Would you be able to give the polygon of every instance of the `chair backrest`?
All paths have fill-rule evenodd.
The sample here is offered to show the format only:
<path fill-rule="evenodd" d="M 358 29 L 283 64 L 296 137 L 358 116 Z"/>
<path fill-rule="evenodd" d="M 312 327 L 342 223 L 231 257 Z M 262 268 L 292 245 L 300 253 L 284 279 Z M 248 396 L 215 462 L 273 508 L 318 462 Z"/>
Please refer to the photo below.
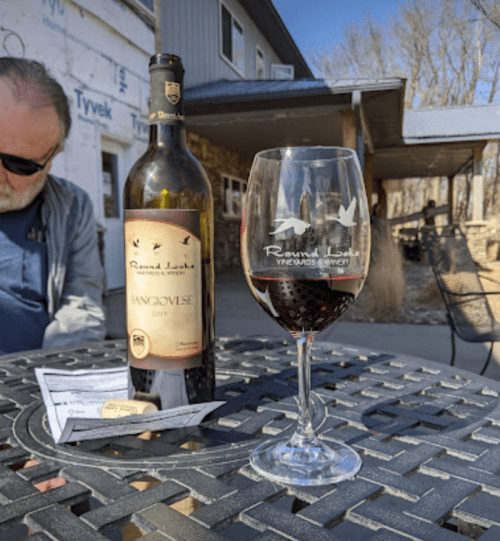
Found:
<path fill-rule="evenodd" d="M 477 270 L 477 266 L 471 256 L 467 243 L 466 237 L 457 225 L 445 227 L 439 234 L 436 227 L 424 227 L 421 232 L 423 241 L 429 261 L 433 269 L 439 289 L 446 306 L 450 322 L 457 334 L 466 341 L 480 341 L 482 337 L 492 332 L 495 320 Z"/>

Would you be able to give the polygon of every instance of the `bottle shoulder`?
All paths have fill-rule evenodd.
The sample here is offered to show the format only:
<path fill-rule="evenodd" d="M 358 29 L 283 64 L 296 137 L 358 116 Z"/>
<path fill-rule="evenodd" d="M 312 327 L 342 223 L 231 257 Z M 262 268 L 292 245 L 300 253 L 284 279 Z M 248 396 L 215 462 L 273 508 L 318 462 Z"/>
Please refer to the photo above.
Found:
<path fill-rule="evenodd" d="M 143 178 L 153 177 L 152 180 L 157 179 L 172 180 L 172 175 L 180 181 L 189 181 L 195 178 L 199 181 L 204 180 L 209 184 L 207 175 L 200 163 L 192 153 L 187 149 L 167 149 L 157 146 L 155 147 L 149 147 L 143 155 L 137 161 L 132 168 L 129 174 L 129 178 Z"/>
<path fill-rule="evenodd" d="M 165 149 L 161 147 L 149 147 L 143 156 L 134 164 L 127 178 L 124 189 L 125 208 L 144 208 L 149 205 L 158 206 L 161 199 L 161 208 L 171 207 L 175 209 L 185 205 L 190 201 L 189 205 L 213 205 L 213 198 L 211 185 L 208 176 L 199 162 L 188 150 L 180 149 Z"/>

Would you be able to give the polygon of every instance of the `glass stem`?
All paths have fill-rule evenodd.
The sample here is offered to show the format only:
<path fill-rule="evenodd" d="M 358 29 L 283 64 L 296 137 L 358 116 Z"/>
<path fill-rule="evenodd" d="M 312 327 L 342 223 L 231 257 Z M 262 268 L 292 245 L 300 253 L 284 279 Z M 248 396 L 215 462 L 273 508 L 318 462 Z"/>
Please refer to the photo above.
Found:
<path fill-rule="evenodd" d="M 293 335 L 297 342 L 298 358 L 299 413 L 298 425 L 291 441 L 292 444 L 302 446 L 315 445 L 317 441 L 312 425 L 312 418 L 310 397 L 311 385 L 310 357 L 314 336 L 309 333 L 300 332 Z"/>

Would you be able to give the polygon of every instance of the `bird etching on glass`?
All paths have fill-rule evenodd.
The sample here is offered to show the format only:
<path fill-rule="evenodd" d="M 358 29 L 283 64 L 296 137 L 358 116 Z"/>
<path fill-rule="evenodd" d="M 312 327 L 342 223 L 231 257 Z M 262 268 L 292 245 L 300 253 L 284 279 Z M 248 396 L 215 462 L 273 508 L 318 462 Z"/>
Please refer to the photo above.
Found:
<path fill-rule="evenodd" d="M 286 219 L 276 219 L 275 222 L 283 222 L 275 231 L 270 233 L 272 235 L 276 235 L 290 229 L 293 229 L 295 235 L 303 235 L 306 230 L 311 226 L 311 224 L 302 220 L 295 218 L 288 218 Z"/>
<path fill-rule="evenodd" d="M 355 196 L 346 210 L 343 204 L 340 205 L 339 214 L 339 218 L 333 217 L 328 217 L 327 220 L 332 221 L 338 221 L 342 226 L 347 227 L 352 227 L 356 225 L 353 219 L 356 205 L 357 201 Z"/>

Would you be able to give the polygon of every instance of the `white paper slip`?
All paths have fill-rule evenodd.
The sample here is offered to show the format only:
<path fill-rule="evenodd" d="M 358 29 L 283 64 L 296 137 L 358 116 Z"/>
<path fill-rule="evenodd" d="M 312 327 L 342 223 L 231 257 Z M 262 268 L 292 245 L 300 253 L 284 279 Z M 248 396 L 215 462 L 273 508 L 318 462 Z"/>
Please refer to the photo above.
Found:
<path fill-rule="evenodd" d="M 70 442 L 140 433 L 146 431 L 157 431 L 172 428 L 180 428 L 198 425 L 207 414 L 221 406 L 225 402 L 211 402 L 183 406 L 149 414 L 128 416 L 115 419 L 100 419 L 100 412 L 103 404 L 110 398 L 127 399 L 133 394 L 129 388 L 129 375 L 128 366 L 111 369 L 97 369 L 72 371 L 46 368 L 36 368 L 35 373 L 46 409 L 50 429 L 55 443 Z"/>

